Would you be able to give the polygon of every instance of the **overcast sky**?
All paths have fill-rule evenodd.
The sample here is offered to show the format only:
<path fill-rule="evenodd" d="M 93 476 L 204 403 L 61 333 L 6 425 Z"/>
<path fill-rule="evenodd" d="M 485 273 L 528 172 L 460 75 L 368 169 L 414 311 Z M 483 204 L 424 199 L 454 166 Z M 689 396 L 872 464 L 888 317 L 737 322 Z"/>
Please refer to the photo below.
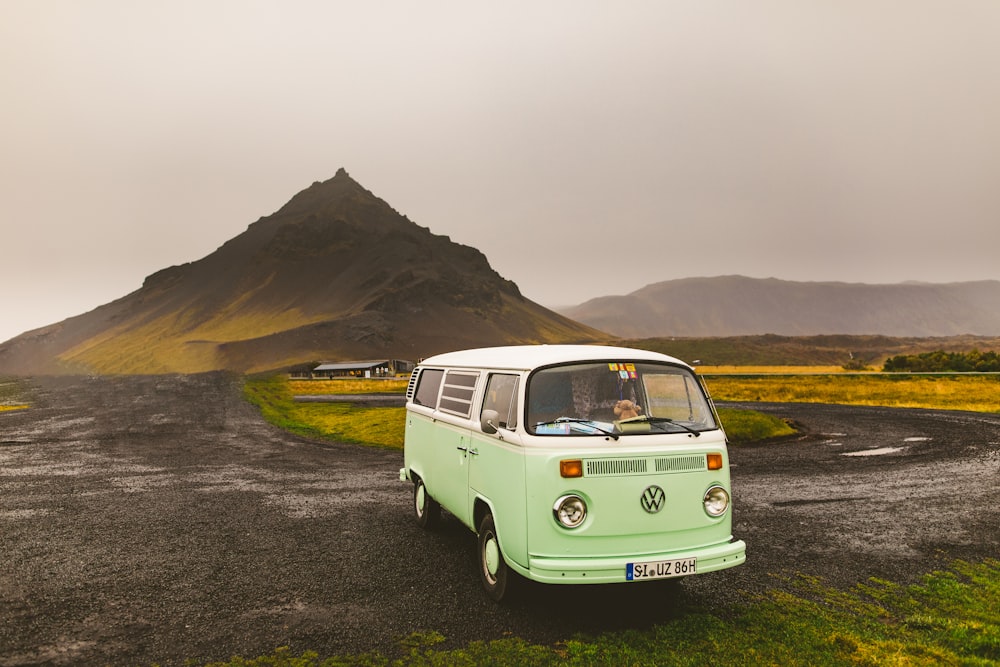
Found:
<path fill-rule="evenodd" d="M 737 274 L 793 280 L 891 283 L 912 280 L 947 282 L 1000 278 L 1000 2 L 671 0 L 637 1 L 424 2 L 47 0 L 0 0 L 0 340 L 92 309 L 135 290 L 153 271 L 202 258 L 311 184 L 331 178 L 339 167 L 420 226 L 482 250 L 496 270 L 545 306 L 569 305 L 675 278 Z"/>

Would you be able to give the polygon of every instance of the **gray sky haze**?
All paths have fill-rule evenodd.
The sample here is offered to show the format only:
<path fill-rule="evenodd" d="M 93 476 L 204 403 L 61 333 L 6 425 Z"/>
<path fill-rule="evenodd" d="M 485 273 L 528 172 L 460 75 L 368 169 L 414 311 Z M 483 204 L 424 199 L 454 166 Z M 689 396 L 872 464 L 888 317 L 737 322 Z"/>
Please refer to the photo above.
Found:
<path fill-rule="evenodd" d="M 568 305 L 670 279 L 733 274 L 794 280 L 882 283 L 1000 280 L 1000 2 L 826 1 L 449 2 L 0 0 L 0 296 L 0 340 L 85 312 L 133 291 L 154 271 L 202 258 L 316 181 L 330 179 L 339 167 L 413 221 L 484 252 L 495 269 L 542 305 Z"/>

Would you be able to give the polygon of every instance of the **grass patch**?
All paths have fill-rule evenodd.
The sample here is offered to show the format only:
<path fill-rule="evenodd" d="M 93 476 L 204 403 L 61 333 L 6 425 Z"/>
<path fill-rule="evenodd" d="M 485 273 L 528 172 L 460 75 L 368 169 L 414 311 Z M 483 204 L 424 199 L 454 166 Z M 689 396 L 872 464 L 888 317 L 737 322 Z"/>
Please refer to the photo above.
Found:
<path fill-rule="evenodd" d="M 729 442 L 735 444 L 743 444 L 778 437 L 793 435 L 797 432 L 788 422 L 780 418 L 755 411 L 730 408 L 719 408 L 718 413 Z"/>
<path fill-rule="evenodd" d="M 298 423 L 306 425 L 321 437 L 327 439 L 401 449 L 403 445 L 405 420 L 405 408 L 397 407 L 361 407 L 343 403 L 330 404 L 318 403 L 295 404 L 289 416 Z"/>
<path fill-rule="evenodd" d="M 532 644 L 517 638 L 472 643 L 458 650 L 435 649 L 446 638 L 432 630 L 412 634 L 401 641 L 401 657 L 390 658 L 379 653 L 321 658 L 315 651 L 294 656 L 286 647 L 254 659 L 233 658 L 225 663 L 207 663 L 216 667 L 280 666 L 329 667 L 344 665 L 388 666 L 433 665 L 642 665 L 699 666 L 708 664 L 747 665 L 775 664 L 820 666 L 859 665 L 1000 665 L 1000 561 L 991 559 L 981 563 L 956 562 L 951 568 L 926 575 L 917 585 L 905 586 L 875 579 L 846 591 L 826 587 L 820 580 L 801 577 L 790 591 L 773 591 L 738 609 L 711 611 L 691 608 L 678 619 L 650 629 L 610 633 L 598 636 L 581 635 L 552 646 Z"/>
<path fill-rule="evenodd" d="M 27 402 L 28 390 L 21 381 L 9 378 L 0 378 L 0 412 L 4 412 L 27 409 L 31 406 Z"/>
<path fill-rule="evenodd" d="M 747 402 L 798 402 L 943 409 L 985 412 L 1000 412 L 1000 375 L 967 374 L 945 375 L 873 374 L 774 375 L 705 375 L 705 381 L 715 400 Z"/>
<path fill-rule="evenodd" d="M 281 377 L 247 379 L 244 386 L 244 397 L 260 409 L 263 417 L 269 422 L 287 431 L 312 438 L 402 449 L 405 424 L 405 408 L 395 407 L 363 407 L 342 403 L 295 403 L 292 397 L 297 393 L 325 393 L 320 391 L 292 392 L 291 382 Z M 371 393 L 358 390 L 348 392 L 346 385 L 333 393 Z"/>

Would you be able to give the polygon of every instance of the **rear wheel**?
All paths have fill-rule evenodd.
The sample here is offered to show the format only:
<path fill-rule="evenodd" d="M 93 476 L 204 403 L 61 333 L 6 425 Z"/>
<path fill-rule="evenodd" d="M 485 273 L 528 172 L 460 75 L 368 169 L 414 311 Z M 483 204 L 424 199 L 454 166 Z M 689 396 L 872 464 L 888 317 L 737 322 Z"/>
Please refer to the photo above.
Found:
<path fill-rule="evenodd" d="M 482 584 L 489 597 L 496 601 L 501 601 L 510 592 L 510 584 L 516 575 L 509 570 L 501 551 L 493 517 L 488 511 L 480 523 L 478 541 L 478 551 L 479 571 Z"/>
<path fill-rule="evenodd" d="M 414 484 L 414 502 L 415 518 L 418 525 L 426 529 L 432 529 L 437 526 L 440 521 L 441 511 L 440 504 L 430 496 L 422 479 L 416 478 Z"/>

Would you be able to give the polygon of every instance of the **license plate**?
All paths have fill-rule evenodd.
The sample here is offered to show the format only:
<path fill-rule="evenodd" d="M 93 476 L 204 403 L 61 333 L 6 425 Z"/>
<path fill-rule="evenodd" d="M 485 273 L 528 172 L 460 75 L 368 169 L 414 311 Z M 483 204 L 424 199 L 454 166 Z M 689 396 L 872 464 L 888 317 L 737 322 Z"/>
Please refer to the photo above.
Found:
<path fill-rule="evenodd" d="M 633 563 L 628 563 L 626 567 L 626 580 L 631 581 L 677 577 L 696 573 L 696 558 Z"/>

